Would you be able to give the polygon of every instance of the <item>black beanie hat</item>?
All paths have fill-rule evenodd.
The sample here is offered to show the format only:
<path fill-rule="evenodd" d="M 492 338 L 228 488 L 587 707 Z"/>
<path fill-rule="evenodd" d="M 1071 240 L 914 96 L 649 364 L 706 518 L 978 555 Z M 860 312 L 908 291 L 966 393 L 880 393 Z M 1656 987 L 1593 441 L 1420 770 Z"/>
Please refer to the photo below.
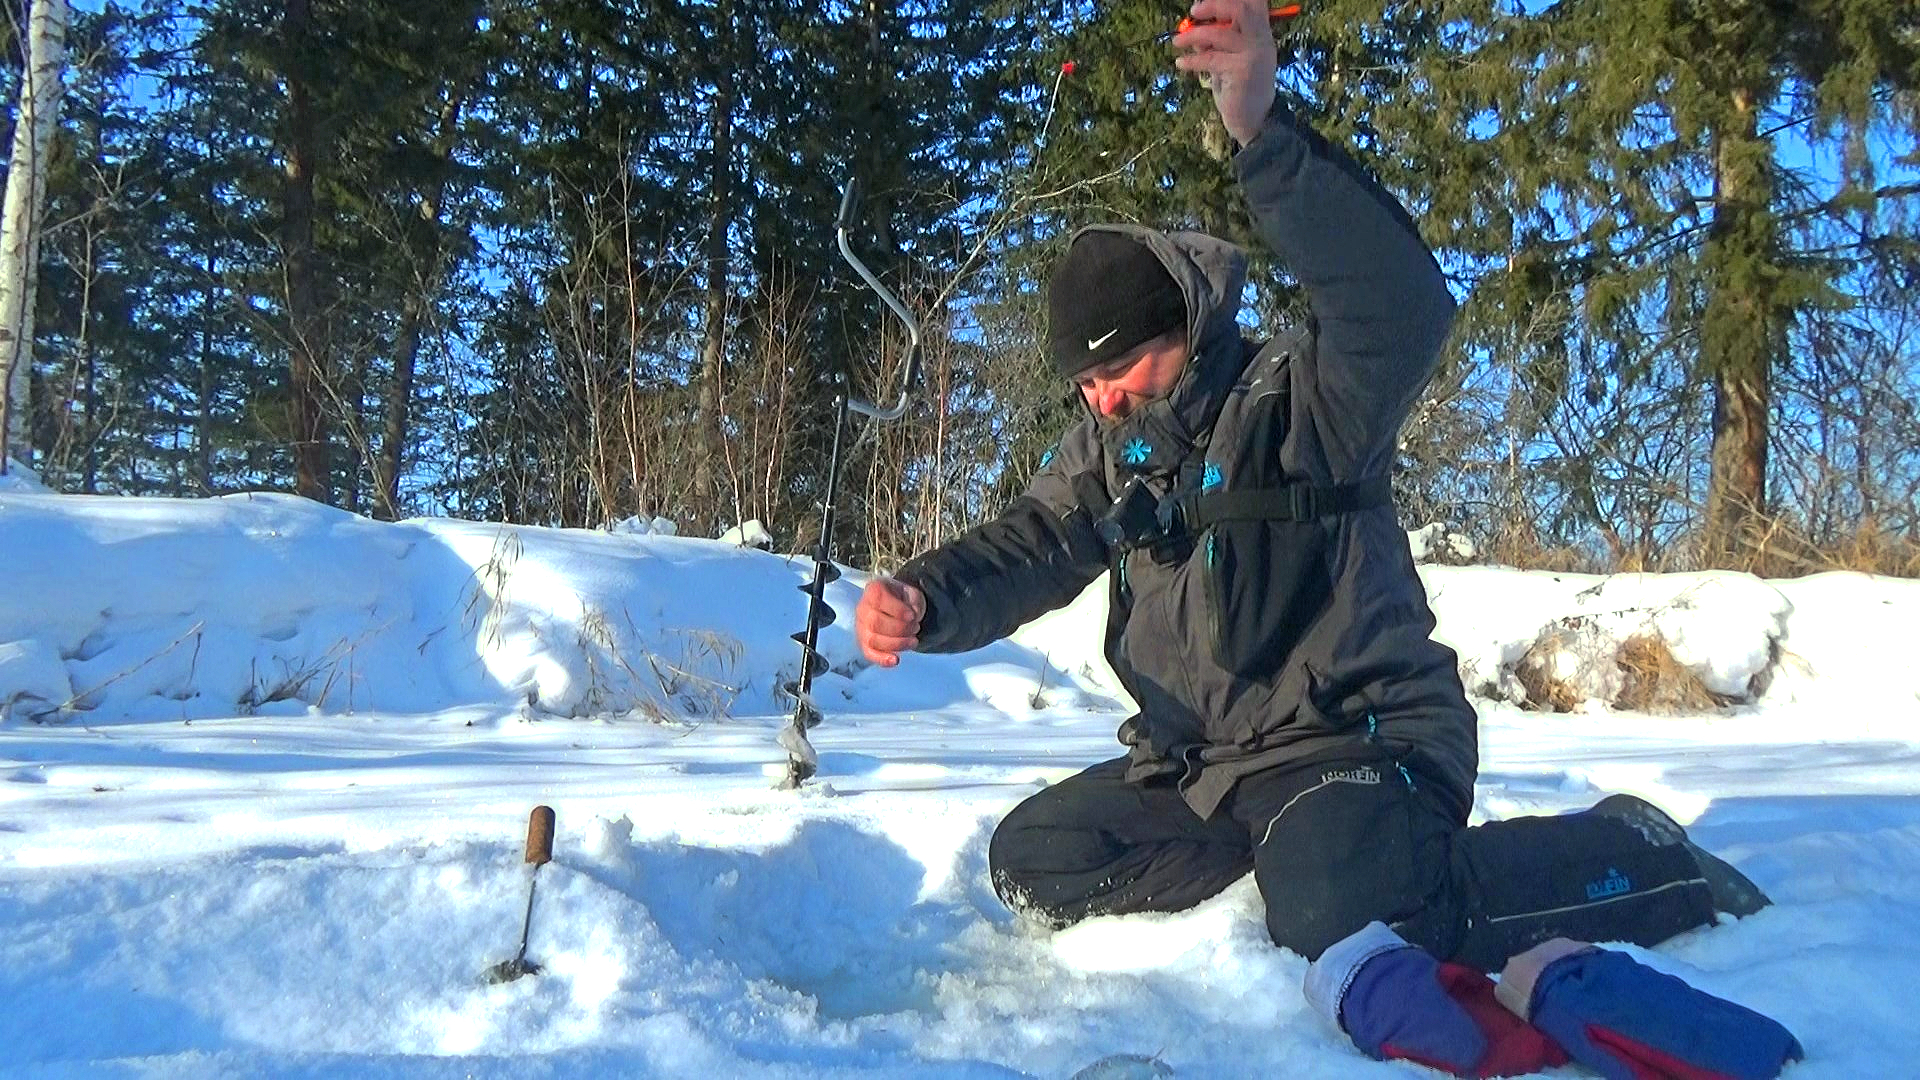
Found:
<path fill-rule="evenodd" d="M 1069 379 L 1090 368 L 1114 360 L 1134 348 L 1172 330 L 1185 328 L 1188 315 L 1184 295 L 1160 259 L 1138 238 L 1114 231 L 1094 230 L 1079 234 L 1055 269 L 1049 283 L 1049 342 L 1055 367 Z"/>

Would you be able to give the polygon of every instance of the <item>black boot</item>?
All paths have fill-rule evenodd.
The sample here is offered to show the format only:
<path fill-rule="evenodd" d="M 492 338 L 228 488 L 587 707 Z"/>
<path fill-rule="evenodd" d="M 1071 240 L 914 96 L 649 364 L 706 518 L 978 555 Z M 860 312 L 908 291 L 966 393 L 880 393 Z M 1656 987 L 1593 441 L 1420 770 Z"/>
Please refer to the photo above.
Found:
<path fill-rule="evenodd" d="M 1683 844 L 1698 864 L 1702 878 L 1706 881 L 1716 910 L 1740 917 L 1752 914 L 1772 903 L 1757 885 L 1731 865 L 1692 842 L 1682 827 L 1661 809 L 1634 795 L 1616 794 L 1607 797 L 1591 808 L 1590 813 L 1617 818 L 1633 825 L 1651 842 L 1663 846 Z"/>

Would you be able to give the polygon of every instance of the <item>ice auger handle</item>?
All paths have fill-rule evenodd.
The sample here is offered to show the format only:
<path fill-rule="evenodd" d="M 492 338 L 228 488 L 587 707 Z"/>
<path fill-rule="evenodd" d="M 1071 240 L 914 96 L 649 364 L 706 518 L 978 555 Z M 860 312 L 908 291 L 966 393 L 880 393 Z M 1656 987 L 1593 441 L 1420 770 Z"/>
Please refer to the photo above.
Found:
<path fill-rule="evenodd" d="M 857 176 L 849 179 L 848 183 L 843 195 L 836 221 L 836 229 L 843 232 L 851 227 L 854 213 L 858 205 L 858 192 L 859 182 Z"/>
<path fill-rule="evenodd" d="M 878 421 L 887 422 L 897 420 L 905 414 L 912 385 L 918 380 L 920 360 L 920 331 L 918 321 L 891 290 L 886 287 L 852 251 L 849 241 L 849 230 L 858 202 L 858 178 L 849 181 L 843 197 L 836 225 L 838 245 L 843 256 L 865 282 L 887 305 L 907 328 L 910 339 L 906 371 L 896 400 L 889 406 L 884 407 L 848 394 L 847 405 L 850 410 Z"/>

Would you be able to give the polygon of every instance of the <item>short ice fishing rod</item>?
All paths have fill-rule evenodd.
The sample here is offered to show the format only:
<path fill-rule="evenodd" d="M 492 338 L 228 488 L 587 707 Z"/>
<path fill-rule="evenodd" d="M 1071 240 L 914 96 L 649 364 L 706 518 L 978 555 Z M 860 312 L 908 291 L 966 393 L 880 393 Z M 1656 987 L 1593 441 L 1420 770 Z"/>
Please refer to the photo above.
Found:
<path fill-rule="evenodd" d="M 1197 26 L 1212 25 L 1212 20 L 1197 22 L 1190 17 L 1183 17 L 1172 29 L 1125 43 L 1121 50 L 1129 50 L 1152 44 L 1165 42 L 1181 33 L 1185 33 Z M 1267 14 L 1272 23 L 1287 22 L 1304 14 L 1304 4 L 1292 3 L 1271 7 Z M 1061 65 L 1061 73 L 1071 75 L 1079 65 L 1076 61 L 1068 60 Z"/>
<path fill-rule="evenodd" d="M 842 255 L 870 289 L 878 295 L 907 329 L 909 344 L 904 376 L 896 400 L 884 406 L 851 396 L 843 377 L 836 398 L 832 446 L 813 576 L 809 584 L 800 587 L 808 596 L 806 629 L 790 636 L 803 647 L 800 677 L 785 686 L 796 701 L 793 717 L 777 738 L 789 760 L 781 788 L 794 789 L 817 772 L 818 759 L 806 733 L 824 718 L 811 697 L 813 678 L 828 671 L 828 663 L 817 651 L 819 631 L 835 621 L 834 611 L 823 601 L 826 586 L 841 576 L 832 559 L 832 541 L 843 436 L 850 411 L 883 423 L 900 419 L 907 411 L 911 389 L 920 374 L 920 323 L 892 291 L 875 276 L 850 247 L 849 233 L 858 200 L 857 178 L 848 182 L 836 222 L 837 244 Z"/>
<path fill-rule="evenodd" d="M 1185 17 L 1178 22 L 1173 30 L 1160 33 L 1144 40 L 1148 42 L 1161 42 L 1166 41 L 1179 34 L 1187 32 L 1199 25 L 1213 25 L 1213 20 L 1197 22 L 1190 17 Z M 1268 15 L 1271 22 L 1280 22 L 1292 19 L 1302 14 L 1303 4 L 1294 3 L 1269 8 Z"/>

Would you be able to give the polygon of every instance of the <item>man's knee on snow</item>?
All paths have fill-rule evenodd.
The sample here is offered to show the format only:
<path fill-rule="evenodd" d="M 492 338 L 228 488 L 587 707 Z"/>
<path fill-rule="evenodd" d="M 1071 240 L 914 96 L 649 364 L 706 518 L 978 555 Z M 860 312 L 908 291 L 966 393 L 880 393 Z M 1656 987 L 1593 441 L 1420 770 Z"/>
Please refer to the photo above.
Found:
<path fill-rule="evenodd" d="M 1029 825 L 1023 822 L 1022 807 L 1017 807 L 993 831 L 988 843 L 988 866 L 992 887 L 1003 903 L 1016 914 L 1041 916 L 1048 921 L 1058 921 L 1058 913 L 1035 901 L 1035 892 L 1047 870 L 1049 849 L 1055 848 L 1059 830 L 1048 828 L 1043 821 Z"/>
<path fill-rule="evenodd" d="M 1363 763 L 1320 770 L 1292 793 L 1281 787 L 1274 794 L 1280 805 L 1256 838 L 1256 875 L 1266 908 L 1267 927 L 1274 944 L 1315 960 L 1331 945 L 1376 920 L 1393 926 L 1411 942 L 1445 956 L 1450 943 L 1444 931 L 1450 826 L 1445 815 L 1417 795 L 1409 776 L 1391 764 Z"/>
<path fill-rule="evenodd" d="M 1099 912 L 1102 897 L 1126 877 L 1130 848 L 1100 829 L 1056 820 L 1047 807 L 1031 799 L 1011 811 L 989 837 L 988 866 L 993 889 L 1010 910 L 1061 927 Z"/>

